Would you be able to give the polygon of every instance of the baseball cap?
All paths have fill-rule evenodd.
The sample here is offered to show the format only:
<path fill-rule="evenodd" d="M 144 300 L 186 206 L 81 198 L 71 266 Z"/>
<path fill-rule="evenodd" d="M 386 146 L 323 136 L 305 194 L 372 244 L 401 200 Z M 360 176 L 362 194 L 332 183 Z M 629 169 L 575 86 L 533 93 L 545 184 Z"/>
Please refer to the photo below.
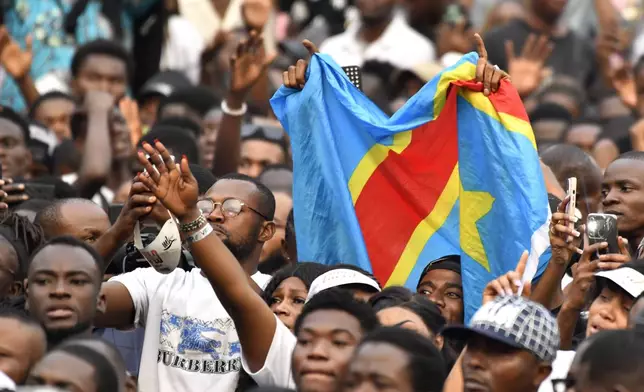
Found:
<path fill-rule="evenodd" d="M 380 287 L 376 281 L 360 272 L 348 269 L 336 269 L 327 272 L 317 277 L 311 284 L 306 301 L 307 302 L 314 296 L 319 293 L 330 288 L 348 285 L 363 285 L 374 291 L 381 292 Z"/>
<path fill-rule="evenodd" d="M 540 360 L 551 363 L 555 358 L 559 347 L 560 337 L 556 320 L 546 308 L 539 304 L 516 295 L 509 296 L 499 296 L 483 306 L 475 313 L 468 326 L 450 326 L 444 329 L 442 334 L 447 338 L 459 340 L 467 340 L 474 334 L 486 337 L 519 349 L 523 349 L 533 354 Z"/>
<path fill-rule="evenodd" d="M 151 77 L 143 86 L 140 90 L 138 96 L 139 100 L 154 95 L 166 97 L 172 94 L 173 91 L 179 88 L 192 86 L 192 84 L 186 76 L 180 72 L 174 71 L 163 71 Z"/>
<path fill-rule="evenodd" d="M 627 264 L 620 268 L 612 270 L 602 271 L 595 274 L 596 277 L 601 277 L 609 280 L 616 284 L 630 295 L 635 298 L 644 292 L 644 275 L 635 269 L 632 268 Z"/>

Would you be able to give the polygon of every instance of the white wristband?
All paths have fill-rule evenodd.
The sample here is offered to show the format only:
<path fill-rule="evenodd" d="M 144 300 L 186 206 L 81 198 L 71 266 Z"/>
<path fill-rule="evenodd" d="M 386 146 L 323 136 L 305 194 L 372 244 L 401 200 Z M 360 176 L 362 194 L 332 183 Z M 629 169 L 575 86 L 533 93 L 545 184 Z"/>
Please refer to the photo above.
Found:
<path fill-rule="evenodd" d="M 188 244 L 192 244 L 198 242 L 202 240 L 212 233 L 214 231 L 211 225 L 207 223 L 204 227 L 193 234 L 187 237 L 186 242 L 187 240 Z"/>
<path fill-rule="evenodd" d="M 223 113 L 232 116 L 236 117 L 240 117 L 246 114 L 248 108 L 246 103 L 242 103 L 241 108 L 237 109 L 231 109 L 228 105 L 226 100 L 224 99 L 221 103 L 221 109 Z"/>

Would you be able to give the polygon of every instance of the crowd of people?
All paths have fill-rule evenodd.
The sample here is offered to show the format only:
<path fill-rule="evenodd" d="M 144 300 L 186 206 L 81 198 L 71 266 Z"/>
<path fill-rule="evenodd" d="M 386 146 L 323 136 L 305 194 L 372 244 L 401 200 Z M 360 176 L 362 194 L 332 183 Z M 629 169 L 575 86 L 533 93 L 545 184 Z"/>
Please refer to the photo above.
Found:
<path fill-rule="evenodd" d="M 0 391 L 64 390 L 78 392 L 252 391 L 549 392 L 640 391 L 644 382 L 644 90 L 644 0 L 45 0 L 0 1 Z M 476 73 L 486 95 L 494 94 L 503 78 L 517 90 L 529 115 L 539 154 L 551 210 L 550 237 L 551 257 L 544 272 L 533 283 L 521 283 L 529 255 L 524 254 L 513 269 L 486 284 L 477 313 L 466 319 L 460 255 L 449 255 L 428 261 L 415 287 L 385 286 L 370 272 L 349 264 L 326 265 L 298 257 L 296 233 L 293 197 L 293 154 L 288 136 L 271 111 L 270 98 L 280 87 L 304 89 L 309 61 L 318 49 L 343 67 L 359 66 L 361 91 L 390 116 L 442 70 L 455 64 L 465 52 L 478 51 L 482 62 Z M 617 249 L 605 242 L 589 243 L 586 228 L 588 215 L 600 212 L 617 216 Z M 568 181 L 577 177 L 576 211 L 569 211 Z"/>

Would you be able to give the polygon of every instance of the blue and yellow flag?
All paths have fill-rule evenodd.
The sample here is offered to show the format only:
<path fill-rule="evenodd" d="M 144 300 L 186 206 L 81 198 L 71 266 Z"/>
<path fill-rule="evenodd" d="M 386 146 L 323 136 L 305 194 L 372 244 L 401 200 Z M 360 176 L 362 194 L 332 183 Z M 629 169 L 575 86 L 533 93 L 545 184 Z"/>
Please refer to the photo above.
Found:
<path fill-rule="evenodd" d="M 388 285 L 405 285 L 414 290 L 421 272 L 428 262 L 449 254 L 460 254 L 467 319 L 480 306 L 482 290 L 490 280 L 515 268 L 523 250 L 530 250 L 530 265 L 537 266 L 537 277 L 544 270 L 549 256 L 548 224 L 549 220 L 548 201 L 533 133 L 520 98 L 509 82 L 503 81 L 499 91 L 489 97 L 483 96 L 481 83 L 474 83 L 477 54 L 470 53 L 429 82 L 392 117 L 387 116 L 350 83 L 340 67 L 325 55 L 315 55 L 310 61 L 305 88 L 301 91 L 281 87 L 271 101 L 274 111 L 291 138 L 294 166 L 294 209 L 299 260 L 329 264 L 350 263 L 372 271 L 377 278 Z"/>

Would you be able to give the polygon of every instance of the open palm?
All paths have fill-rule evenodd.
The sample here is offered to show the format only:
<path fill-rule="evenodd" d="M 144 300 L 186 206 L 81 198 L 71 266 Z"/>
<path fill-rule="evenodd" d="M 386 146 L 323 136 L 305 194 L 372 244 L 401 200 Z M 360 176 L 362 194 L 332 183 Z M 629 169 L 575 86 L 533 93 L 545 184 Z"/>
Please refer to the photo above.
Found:
<path fill-rule="evenodd" d="M 274 57 L 269 58 L 266 54 L 262 38 L 256 31 L 252 31 L 249 38 L 239 43 L 237 49 L 236 53 L 231 59 L 231 84 L 230 88 L 233 93 L 240 94 L 246 94 L 258 80 L 261 76 Z"/>
<path fill-rule="evenodd" d="M 26 43 L 26 48 L 24 51 L 12 38 L 4 26 L 0 30 L 0 62 L 10 76 L 11 75 L 14 79 L 23 79 L 30 71 L 33 59 L 32 50 L 32 38 L 27 36 Z"/>
<path fill-rule="evenodd" d="M 197 182 L 190 170 L 186 157 L 181 158 L 180 167 L 176 165 L 166 148 L 160 142 L 156 142 L 154 146 L 144 143 L 143 148 L 149 156 L 150 160 L 140 151 L 138 155 L 139 162 L 145 167 L 145 172 L 138 175 L 139 180 L 144 183 L 166 208 L 179 219 L 187 215 L 196 206 L 199 194 Z"/>

